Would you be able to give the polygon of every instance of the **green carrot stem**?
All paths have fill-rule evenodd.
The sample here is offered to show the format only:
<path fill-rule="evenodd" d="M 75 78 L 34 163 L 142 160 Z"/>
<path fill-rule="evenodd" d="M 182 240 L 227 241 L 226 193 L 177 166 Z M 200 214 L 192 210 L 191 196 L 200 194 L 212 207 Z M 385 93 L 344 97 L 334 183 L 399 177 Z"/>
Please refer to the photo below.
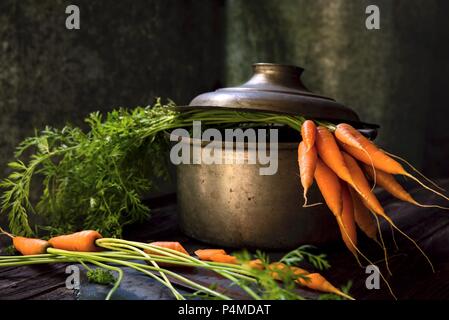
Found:
<path fill-rule="evenodd" d="M 148 260 L 154 267 L 160 269 L 158 265 L 148 254 L 141 250 L 132 246 L 126 245 L 122 245 L 126 248 L 137 253 Z M 184 300 L 184 298 L 173 286 L 169 280 L 165 275 L 163 272 L 159 272 L 161 276 L 164 280 L 166 284 L 166 285 L 178 300 Z"/>
<path fill-rule="evenodd" d="M 250 276 L 254 275 L 251 272 L 241 266 L 237 265 L 223 263 L 213 262 L 205 262 L 184 254 L 182 256 L 191 258 L 187 261 L 185 260 L 179 261 L 178 257 L 171 257 L 166 256 L 156 255 L 146 254 L 152 257 L 150 258 L 157 262 L 161 262 L 175 264 L 182 266 L 194 266 L 203 267 L 209 269 L 220 268 L 218 269 L 231 271 Z M 113 250 L 117 250 L 117 248 L 121 248 L 127 245 L 121 244 L 109 244 L 101 242 L 101 246 L 108 249 Z M 139 257 L 133 256 L 132 259 L 138 259 L 147 260 Z"/>
<path fill-rule="evenodd" d="M 118 239 L 112 239 L 113 241 L 103 239 L 97 240 L 97 245 L 101 246 L 102 243 L 107 242 L 116 242 L 124 246 L 129 246 L 129 244 L 136 246 L 140 246 L 148 249 L 152 251 L 156 249 L 164 249 L 158 251 L 168 251 L 165 253 L 169 254 L 171 253 L 180 257 L 186 260 L 193 261 L 203 266 L 208 264 L 200 260 L 195 259 L 190 256 L 175 250 L 160 247 L 136 242 Z M 255 292 L 246 285 L 240 284 L 241 288 L 245 290 L 250 296 L 257 300 L 261 299 Z M 239 282 L 236 278 L 228 273 L 215 269 L 212 270 L 233 282 Z"/>
<path fill-rule="evenodd" d="M 50 253 L 73 257 L 89 259 L 93 259 L 97 261 L 107 262 L 127 266 L 135 269 L 141 271 L 140 264 L 107 257 L 96 255 L 92 255 L 87 252 L 76 252 L 61 250 L 59 249 L 49 248 L 48 251 Z M 161 268 L 157 268 L 146 265 L 147 268 L 153 271 L 161 271 L 185 283 L 198 290 L 206 292 L 219 298 L 229 300 L 230 298 L 220 293 L 196 283 L 180 275 L 168 270 Z M 154 278 L 165 285 L 163 281 L 153 274 L 148 272 L 144 272 Z"/>

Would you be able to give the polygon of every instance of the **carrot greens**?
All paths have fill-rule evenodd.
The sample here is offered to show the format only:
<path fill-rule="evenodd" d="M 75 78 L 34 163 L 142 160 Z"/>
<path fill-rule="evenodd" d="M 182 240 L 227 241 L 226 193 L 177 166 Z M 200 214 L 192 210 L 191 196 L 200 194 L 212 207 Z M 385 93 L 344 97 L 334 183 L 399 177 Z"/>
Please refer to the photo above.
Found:
<path fill-rule="evenodd" d="M 102 115 L 97 112 L 92 113 L 85 119 L 87 130 L 67 124 L 63 129 L 47 127 L 21 142 L 17 148 L 14 161 L 9 163 L 10 175 L 0 182 L 2 212 L 8 215 L 10 231 L 16 235 L 30 236 L 38 233 L 29 220 L 29 213 L 37 214 L 43 222 L 37 227 L 49 231 L 50 235 L 66 233 L 82 229 L 94 229 L 106 236 L 121 237 L 123 226 L 143 220 L 149 216 L 151 210 L 140 200 L 147 192 L 157 190 L 158 181 L 170 179 L 167 169 L 169 141 L 164 133 L 176 128 L 191 127 L 194 120 L 201 120 L 204 125 L 221 126 L 243 124 L 283 124 L 299 131 L 304 119 L 298 116 L 270 113 L 239 112 L 223 108 L 211 110 L 193 110 L 180 112 L 173 102 L 163 103 L 159 99 L 153 106 L 130 109 L 121 108 Z"/>

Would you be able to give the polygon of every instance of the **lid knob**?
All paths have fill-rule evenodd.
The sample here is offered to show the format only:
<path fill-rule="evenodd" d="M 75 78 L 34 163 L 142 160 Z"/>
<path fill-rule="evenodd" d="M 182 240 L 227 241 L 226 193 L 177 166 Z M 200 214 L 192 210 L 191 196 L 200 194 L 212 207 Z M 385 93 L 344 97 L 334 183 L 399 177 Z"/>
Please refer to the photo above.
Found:
<path fill-rule="evenodd" d="M 271 63 L 256 63 L 252 65 L 254 73 L 252 77 L 245 83 L 241 87 L 262 89 L 267 90 L 285 91 L 285 88 L 291 88 L 296 90 L 294 91 L 309 91 L 302 82 L 300 77 L 304 70 L 303 68 L 297 66 Z"/>

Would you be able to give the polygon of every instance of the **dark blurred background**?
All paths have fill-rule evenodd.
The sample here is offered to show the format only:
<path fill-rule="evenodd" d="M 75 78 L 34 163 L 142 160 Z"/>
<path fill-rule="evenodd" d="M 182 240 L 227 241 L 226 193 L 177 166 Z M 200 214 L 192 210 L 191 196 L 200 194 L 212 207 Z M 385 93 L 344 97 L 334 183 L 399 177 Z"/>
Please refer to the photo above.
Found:
<path fill-rule="evenodd" d="M 281 1 L 269 0 L 250 1 L 238 0 L 138 0 L 128 1 L 0 0 L 0 160 L 1 176 L 5 176 L 5 163 L 10 160 L 14 147 L 21 139 L 47 124 L 61 126 L 68 122 L 80 124 L 87 113 L 97 110 L 108 111 L 119 106 L 130 107 L 151 104 L 156 96 L 169 97 L 179 104 L 186 104 L 197 94 L 220 87 L 239 84 L 249 77 L 253 62 L 274 62 L 298 65 L 305 68 L 304 81 L 311 90 L 331 97 L 356 110 L 364 121 L 380 124 L 379 144 L 410 160 L 430 176 L 449 177 L 449 139 L 447 102 L 449 98 L 449 1 L 441 0 L 285 0 Z M 365 26 L 365 8 L 371 4 L 379 5 L 382 29 L 368 31 Z M 79 5 L 81 13 L 81 30 L 67 30 L 65 8 L 71 4 Z"/>

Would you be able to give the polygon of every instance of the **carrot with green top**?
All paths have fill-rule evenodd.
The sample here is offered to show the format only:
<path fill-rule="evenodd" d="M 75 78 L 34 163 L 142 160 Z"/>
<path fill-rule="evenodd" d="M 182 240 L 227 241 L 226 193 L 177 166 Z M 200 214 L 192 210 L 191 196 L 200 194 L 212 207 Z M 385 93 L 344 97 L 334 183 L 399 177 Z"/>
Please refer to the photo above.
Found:
<path fill-rule="evenodd" d="M 314 175 L 316 167 L 317 159 L 317 154 L 316 149 L 313 145 L 309 150 L 304 141 L 302 141 L 298 147 L 298 162 L 300 173 L 300 180 L 303 188 L 303 192 L 304 202 L 303 207 L 307 207 L 316 205 L 317 204 L 309 205 L 306 203 L 308 202 L 307 195 L 308 191 L 313 183 Z"/>
<path fill-rule="evenodd" d="M 317 129 L 315 123 L 311 120 L 307 120 L 302 124 L 301 129 L 301 133 L 302 139 L 306 146 L 306 150 L 308 151 L 315 145 L 316 135 L 316 131 Z"/>
<path fill-rule="evenodd" d="M 343 208 L 342 197 L 341 185 L 340 180 L 336 174 L 322 161 L 318 158 L 315 172 L 314 177 L 320 191 L 327 205 L 331 211 L 336 217 L 340 217 L 342 213 Z"/>
<path fill-rule="evenodd" d="M 238 264 L 238 261 L 236 257 L 231 255 L 218 253 L 218 254 L 213 255 L 210 257 L 210 261 L 215 262 L 231 264 Z"/>
<path fill-rule="evenodd" d="M 341 183 L 342 191 L 342 203 L 343 205 L 341 219 L 336 219 L 339 225 L 343 240 L 346 246 L 356 258 L 359 263 L 356 250 L 357 242 L 357 235 L 355 222 L 354 215 L 354 208 L 352 198 L 349 191 L 347 184 L 343 182 Z"/>
<path fill-rule="evenodd" d="M 189 254 L 181 244 L 181 243 L 174 241 L 156 241 L 149 244 L 155 246 L 165 248 L 174 250 L 184 254 L 189 255 Z M 147 252 L 145 253 L 158 254 L 149 249 L 147 249 L 143 251 Z"/>
<path fill-rule="evenodd" d="M 431 267 L 433 272 L 435 272 L 433 265 L 429 258 L 417 243 L 405 233 L 395 225 L 391 218 L 386 214 L 382 206 L 372 191 L 366 178 L 361 168 L 357 163 L 355 159 L 348 154 L 343 152 L 344 159 L 351 172 L 354 183 L 357 191 L 363 200 L 366 206 L 373 212 L 379 216 L 383 218 L 395 229 L 411 241 L 426 259 Z M 386 262 L 387 263 L 387 259 L 386 248 L 384 247 Z"/>
<path fill-rule="evenodd" d="M 347 152 L 360 161 L 377 169 L 390 174 L 401 175 L 405 176 L 415 181 L 424 188 L 440 196 L 449 201 L 449 198 L 443 194 L 427 186 L 414 176 L 405 170 L 402 165 L 380 149 L 375 144 L 353 128 L 350 131 L 351 134 L 346 136 L 338 135 L 337 137 L 341 143 L 341 145 Z M 349 125 L 345 125 L 345 128 L 349 128 Z"/>
<path fill-rule="evenodd" d="M 344 161 L 342 154 L 332 133 L 325 127 L 319 126 L 317 129 L 316 144 L 317 152 L 320 159 L 342 180 L 353 186 L 353 183 L 350 172 Z"/>
<path fill-rule="evenodd" d="M 95 241 L 102 238 L 101 234 L 94 230 L 86 230 L 70 234 L 58 236 L 52 238 L 48 241 L 53 248 L 70 251 L 87 252 L 95 252 L 103 250 L 100 247 L 96 246 Z"/>
<path fill-rule="evenodd" d="M 49 242 L 41 239 L 23 237 L 19 236 L 15 236 L 5 231 L 0 227 L 0 232 L 5 235 L 12 239 L 13 245 L 15 249 L 23 255 L 35 255 L 44 254 L 50 246 Z"/>
<path fill-rule="evenodd" d="M 218 254 L 226 255 L 227 253 L 222 249 L 199 249 L 194 252 L 196 256 L 198 256 L 199 259 L 205 261 L 211 261 L 211 257 L 217 254 Z"/>
<path fill-rule="evenodd" d="M 301 285 L 310 289 L 323 292 L 336 294 L 350 300 L 355 300 L 352 297 L 344 293 L 333 285 L 321 275 L 318 273 L 311 273 L 301 268 L 293 266 L 288 266 L 283 263 L 279 262 L 275 262 L 270 264 L 268 268 L 272 271 L 271 275 L 274 279 L 278 280 L 282 280 L 284 278 L 283 275 L 289 276 L 293 275 L 296 276 L 295 282 Z"/>
<path fill-rule="evenodd" d="M 357 192 L 354 189 L 350 188 L 349 189 L 353 203 L 354 209 L 354 218 L 357 225 L 367 236 L 377 242 L 377 226 L 373 217 L 373 216 L 367 207 L 365 206 Z"/>

